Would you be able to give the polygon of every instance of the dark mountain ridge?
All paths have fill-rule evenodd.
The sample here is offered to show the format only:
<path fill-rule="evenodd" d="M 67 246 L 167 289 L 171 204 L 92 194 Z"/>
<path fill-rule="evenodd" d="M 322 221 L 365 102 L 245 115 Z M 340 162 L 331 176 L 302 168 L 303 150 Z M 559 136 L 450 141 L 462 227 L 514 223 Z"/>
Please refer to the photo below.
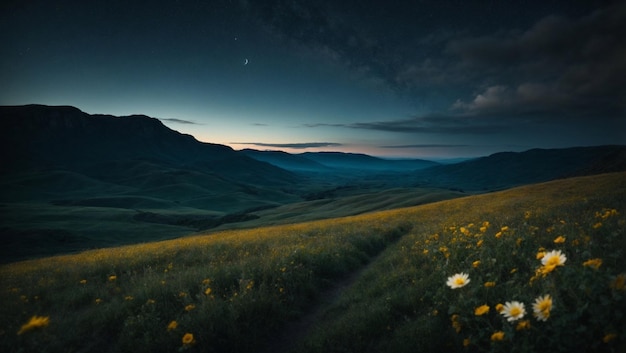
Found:
<path fill-rule="evenodd" d="M 69 106 L 54 107 L 38 105 L 0 107 L 0 147 L 6 171 L 32 171 L 63 168 L 101 177 L 118 172 L 116 166 L 124 161 L 145 162 L 171 167 L 180 167 L 212 173 L 226 179 L 231 178 L 239 182 L 270 183 L 274 180 L 293 182 L 297 181 L 296 176 L 284 170 L 248 157 L 222 145 L 199 142 L 192 136 L 179 133 L 168 128 L 157 119 L 141 115 L 118 117 L 107 115 L 91 115 Z M 255 179 L 246 179 L 254 174 Z"/>
<path fill-rule="evenodd" d="M 438 166 L 418 171 L 415 175 L 420 184 L 443 187 L 452 187 L 476 191 L 487 191 L 575 176 L 580 176 L 612 172 L 626 171 L 626 146 L 620 145 L 608 145 L 604 146 L 578 147 L 559 149 L 533 149 L 522 152 L 502 152 L 483 157 L 454 164 Z"/>

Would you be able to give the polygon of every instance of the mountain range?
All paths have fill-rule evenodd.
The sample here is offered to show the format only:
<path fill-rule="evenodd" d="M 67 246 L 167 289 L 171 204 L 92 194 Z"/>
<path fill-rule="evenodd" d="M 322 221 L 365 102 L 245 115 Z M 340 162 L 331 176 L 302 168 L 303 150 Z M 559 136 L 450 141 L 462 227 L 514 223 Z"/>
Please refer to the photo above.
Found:
<path fill-rule="evenodd" d="M 447 165 L 425 160 L 390 160 L 362 154 L 327 152 L 292 154 L 278 151 L 236 150 L 223 145 L 200 142 L 190 136 L 169 129 L 157 119 L 141 115 L 118 117 L 107 115 L 91 115 L 69 106 L 0 106 L 0 155 L 2 159 L 0 178 L 0 232 L 8 245 L 2 256 L 26 257 L 98 247 L 177 237 L 205 229 L 252 223 L 256 226 L 271 223 L 344 216 L 386 208 L 402 207 L 483 192 L 566 177 L 626 170 L 626 146 L 603 146 L 545 150 L 537 149 L 519 153 L 507 152 Z"/>

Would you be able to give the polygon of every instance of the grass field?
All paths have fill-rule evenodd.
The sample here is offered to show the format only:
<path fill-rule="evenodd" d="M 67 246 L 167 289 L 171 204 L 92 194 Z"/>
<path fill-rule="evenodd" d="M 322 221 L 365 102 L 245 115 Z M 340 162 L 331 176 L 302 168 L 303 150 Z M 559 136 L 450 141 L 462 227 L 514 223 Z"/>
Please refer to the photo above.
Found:
<path fill-rule="evenodd" d="M 389 211 L 306 223 L 230 231 L 9 264 L 0 267 L 0 350 L 8 352 L 167 352 L 252 352 L 280 346 L 299 352 L 388 352 L 491 351 L 495 352 L 572 351 L 622 351 L 626 345 L 626 264 L 623 260 L 626 247 L 626 173 L 569 179 Z M 360 274 L 295 341 L 285 345 L 276 345 L 287 326 L 297 323 L 318 304 L 325 290 L 364 268 Z M 454 274 L 466 274 L 468 278 L 455 279 Z"/>

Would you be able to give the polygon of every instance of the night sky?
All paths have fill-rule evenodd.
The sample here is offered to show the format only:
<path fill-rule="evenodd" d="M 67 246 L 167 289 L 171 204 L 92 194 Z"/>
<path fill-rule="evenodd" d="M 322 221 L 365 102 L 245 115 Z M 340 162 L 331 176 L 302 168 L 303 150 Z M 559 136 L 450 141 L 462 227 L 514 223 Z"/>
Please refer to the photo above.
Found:
<path fill-rule="evenodd" d="M 120 115 L 143 114 L 161 119 L 169 128 L 192 135 L 201 141 L 225 144 L 235 148 L 278 149 L 290 152 L 321 151 L 358 152 L 381 156 L 434 158 L 478 156 L 503 151 L 626 143 L 626 1 L 469 1 L 338 1 L 249 0 L 169 1 L 8 0 L 0 4 L 0 105 L 42 104 L 75 106 L 88 113 Z"/>

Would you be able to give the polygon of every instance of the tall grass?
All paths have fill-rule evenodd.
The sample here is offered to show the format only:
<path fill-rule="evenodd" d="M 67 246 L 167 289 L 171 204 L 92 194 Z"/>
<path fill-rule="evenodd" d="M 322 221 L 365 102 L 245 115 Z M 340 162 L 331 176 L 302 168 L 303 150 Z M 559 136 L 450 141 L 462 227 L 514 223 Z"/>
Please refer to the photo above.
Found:
<path fill-rule="evenodd" d="M 160 352 L 183 351 L 244 352 L 264 350 L 288 323 L 299 318 L 315 303 L 322 289 L 369 262 L 373 255 L 383 252 L 325 313 L 295 350 L 305 352 L 336 352 L 541 351 L 618 351 L 626 342 L 625 276 L 626 173 L 566 180 L 374 214 L 298 224 L 219 233 L 17 263 L 0 266 L 0 350 L 10 352 Z M 526 315 L 512 322 L 498 311 L 498 305 L 517 300 L 525 305 Z M 562 265 L 546 270 L 538 256 L 551 250 L 561 250 L 568 258 Z M 546 322 L 533 317 L 533 301 L 548 294 L 552 301 Z M 467 273 L 470 281 L 454 289 L 445 284 L 449 277 L 459 273 Z"/>
<path fill-rule="evenodd" d="M 254 351 L 268 342 L 284 323 L 297 317 L 313 302 L 319 292 L 334 280 L 361 266 L 410 228 L 407 222 L 386 223 L 383 217 L 371 216 L 358 222 L 348 219 L 343 219 L 288 226 L 225 232 L 208 236 L 189 237 L 176 240 L 92 251 L 70 256 L 61 256 L 0 266 L 0 351 L 51 352 L 83 351 L 88 352 L 170 352 L 179 348 L 184 350 L 241 352 Z"/>
<path fill-rule="evenodd" d="M 622 352 L 626 346 L 626 294 L 625 290 L 626 264 L 623 259 L 626 251 L 626 181 L 622 175 L 566 180 L 420 207 L 410 216 L 414 223 L 411 232 L 391 247 L 365 271 L 361 279 L 332 306 L 298 350 L 304 352 L 438 352 L 442 351 L 509 352 L 581 352 L 604 351 Z M 509 322 L 501 305 L 515 301 L 525 304 L 525 315 Z M 561 251 L 568 258 L 561 266 L 547 267 L 540 260 L 552 250 Z M 454 289 L 447 285 L 448 278 L 461 273 L 467 274 L 469 280 Z M 547 294 L 553 304 L 534 314 L 533 304 Z"/>

